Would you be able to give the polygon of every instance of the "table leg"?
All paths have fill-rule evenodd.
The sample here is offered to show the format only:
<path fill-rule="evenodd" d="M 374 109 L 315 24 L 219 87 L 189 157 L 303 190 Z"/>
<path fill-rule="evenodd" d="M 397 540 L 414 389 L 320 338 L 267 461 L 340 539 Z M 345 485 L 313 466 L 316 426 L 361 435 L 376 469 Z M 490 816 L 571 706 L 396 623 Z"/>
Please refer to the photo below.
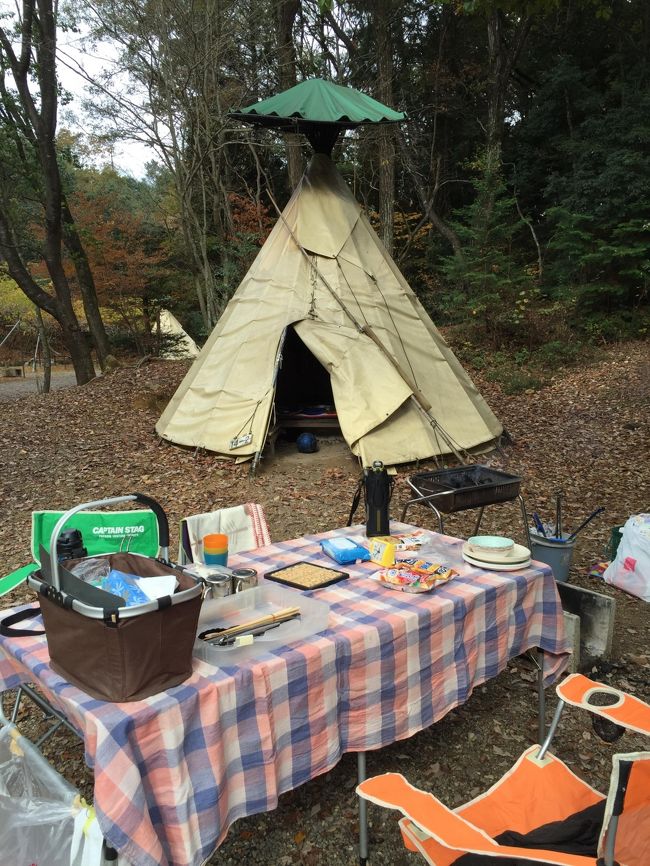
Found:
<path fill-rule="evenodd" d="M 118 860 L 118 855 L 117 851 L 113 848 L 103 839 L 102 850 L 102 866 L 106 866 L 113 863 Z"/>
<path fill-rule="evenodd" d="M 358 797 L 359 807 L 359 862 L 360 866 L 366 866 L 368 853 L 368 831 L 367 808 L 367 802 L 363 797 Z M 366 779 L 366 752 L 357 752 L 357 769 L 358 785 Z"/>

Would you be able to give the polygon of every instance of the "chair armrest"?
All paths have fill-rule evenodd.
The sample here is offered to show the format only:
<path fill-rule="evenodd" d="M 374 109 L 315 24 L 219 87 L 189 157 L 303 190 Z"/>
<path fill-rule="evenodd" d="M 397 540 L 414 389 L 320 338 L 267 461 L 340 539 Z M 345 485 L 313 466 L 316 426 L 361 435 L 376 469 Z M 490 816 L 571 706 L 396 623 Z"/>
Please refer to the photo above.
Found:
<path fill-rule="evenodd" d="M 517 858 L 517 862 L 530 860 L 532 864 L 544 863 L 559 866 L 595 866 L 593 857 L 548 850 L 499 845 L 484 831 L 447 807 L 435 797 L 412 786 L 401 774 L 387 773 L 366 780 L 356 787 L 358 795 L 375 804 L 400 811 L 415 826 L 410 828 L 404 820 L 399 823 L 409 842 L 409 846 L 420 852 L 428 863 L 435 864 L 436 860 L 428 856 L 426 834 L 434 842 L 447 849 L 461 853 L 475 853 L 494 858 L 494 865 L 498 866 L 499 858 Z"/>
<path fill-rule="evenodd" d="M 571 705 L 585 709 L 608 720 L 628 729 L 643 734 L 650 735 L 650 705 L 639 699 L 614 688 L 594 681 L 581 674 L 572 674 L 556 687 L 556 691 L 560 699 Z M 603 694 L 609 694 L 617 698 L 617 702 L 606 706 L 601 706 L 591 703 L 591 698 L 598 693 Z"/>
<path fill-rule="evenodd" d="M 25 581 L 30 574 L 39 568 L 38 563 L 30 563 L 30 564 L 19 568 L 7 575 L 0 578 L 0 596 L 5 595 Z"/>
<path fill-rule="evenodd" d="M 411 785 L 400 773 L 386 773 L 366 780 L 357 786 L 357 794 L 367 800 L 381 806 L 397 810 L 444 846 L 460 851 L 475 850 L 488 852 L 498 850 L 499 846 L 484 832 L 468 822 L 446 806 L 433 795 L 422 791 Z"/>

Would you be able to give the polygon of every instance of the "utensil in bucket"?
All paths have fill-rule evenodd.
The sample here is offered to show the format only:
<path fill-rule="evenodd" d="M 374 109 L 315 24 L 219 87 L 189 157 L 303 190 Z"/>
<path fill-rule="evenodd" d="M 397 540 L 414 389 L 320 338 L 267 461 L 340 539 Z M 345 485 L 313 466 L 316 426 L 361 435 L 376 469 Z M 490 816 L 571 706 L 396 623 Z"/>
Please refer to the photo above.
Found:
<path fill-rule="evenodd" d="M 562 539 L 543 537 L 530 532 L 530 537 L 532 558 L 550 566 L 556 580 L 562 582 L 568 582 L 573 553 L 576 541 L 569 539 L 568 534 Z"/>

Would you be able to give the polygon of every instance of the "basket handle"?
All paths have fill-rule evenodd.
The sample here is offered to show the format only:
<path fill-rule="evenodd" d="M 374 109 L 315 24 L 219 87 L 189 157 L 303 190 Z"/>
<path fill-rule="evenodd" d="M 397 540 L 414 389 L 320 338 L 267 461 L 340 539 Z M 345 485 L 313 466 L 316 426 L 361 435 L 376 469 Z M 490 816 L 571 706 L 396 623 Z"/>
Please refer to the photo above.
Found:
<path fill-rule="evenodd" d="M 150 508 L 156 516 L 158 524 L 159 540 L 159 546 L 167 551 L 162 558 L 168 559 L 169 537 L 169 526 L 167 517 L 165 512 L 161 505 L 153 498 L 141 493 L 133 493 L 132 496 L 135 500 Z"/>
<path fill-rule="evenodd" d="M 70 509 L 59 518 L 52 532 L 50 539 L 50 553 L 52 577 L 52 584 L 56 590 L 60 590 L 60 580 L 56 547 L 59 535 L 65 525 L 74 514 L 86 510 L 128 502 L 137 501 L 153 510 L 157 518 L 159 534 L 159 557 L 167 562 L 169 554 L 169 524 L 165 513 L 161 505 L 154 499 L 144 494 L 133 493 L 121 496 L 79 504 Z"/>

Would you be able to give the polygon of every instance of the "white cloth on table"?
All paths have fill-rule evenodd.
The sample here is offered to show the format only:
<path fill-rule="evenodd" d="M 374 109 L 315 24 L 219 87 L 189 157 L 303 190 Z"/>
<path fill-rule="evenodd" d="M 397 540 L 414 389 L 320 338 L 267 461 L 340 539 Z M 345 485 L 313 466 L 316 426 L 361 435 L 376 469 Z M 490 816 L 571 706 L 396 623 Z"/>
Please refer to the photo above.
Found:
<path fill-rule="evenodd" d="M 181 521 L 181 539 L 179 549 L 179 561 L 182 565 L 190 560 L 186 546 L 189 542 L 191 553 L 191 561 L 203 562 L 202 540 L 205 535 L 216 533 L 228 535 L 228 552 L 232 554 L 265 546 L 271 543 L 264 511 L 261 505 L 252 503 L 220 509 L 212 512 L 188 516 Z"/>

